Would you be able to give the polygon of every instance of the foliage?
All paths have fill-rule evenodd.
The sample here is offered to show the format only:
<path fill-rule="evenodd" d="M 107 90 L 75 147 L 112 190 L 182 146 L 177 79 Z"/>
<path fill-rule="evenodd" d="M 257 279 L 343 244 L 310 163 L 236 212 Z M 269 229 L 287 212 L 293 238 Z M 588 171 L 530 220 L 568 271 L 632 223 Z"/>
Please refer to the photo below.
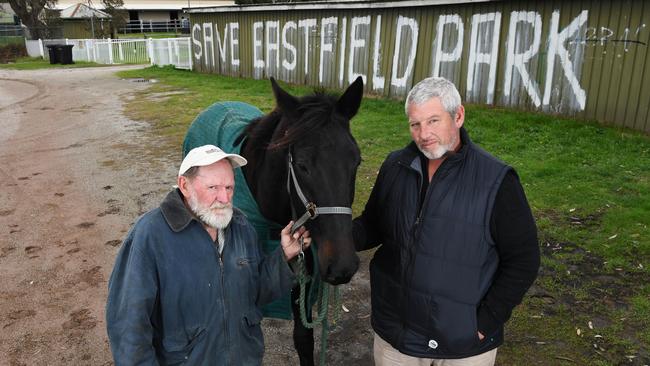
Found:
<path fill-rule="evenodd" d="M 13 44 L 24 45 L 25 43 L 25 38 L 22 36 L 12 36 L 4 37 L 0 36 L 0 46 L 4 46 L 6 45 Z"/>
<path fill-rule="evenodd" d="M 100 29 L 98 34 L 96 29 L 96 38 L 114 38 L 117 33 L 117 29 L 123 28 L 126 23 L 126 19 L 124 15 L 124 10 L 120 8 L 124 6 L 123 0 L 99 0 L 103 8 L 102 11 L 108 13 L 111 17 L 110 27 L 104 30 Z M 87 0 L 88 4 L 92 9 L 93 6 L 93 0 Z"/>
<path fill-rule="evenodd" d="M 41 39 L 54 38 L 60 35 L 55 32 L 61 27 L 61 22 L 58 11 L 53 10 L 58 0 L 8 0 L 11 7 L 22 22 L 29 30 L 32 39 Z M 112 27 L 116 29 L 121 26 L 124 19 L 120 14 L 120 9 L 123 5 L 123 0 L 99 0 L 99 1 L 105 12 L 109 14 L 114 18 Z M 93 0 L 85 0 L 90 7 L 93 7 Z M 113 34 L 113 30 L 107 30 L 108 35 Z"/>
<path fill-rule="evenodd" d="M 24 25 L 28 27 L 32 39 L 49 38 L 48 26 L 48 22 L 56 16 L 45 11 L 46 8 L 53 7 L 57 0 L 9 0 L 9 4 L 15 13 L 21 20 Z"/>
<path fill-rule="evenodd" d="M 20 44 L 21 43 L 9 43 L 3 46 L 0 42 L 0 65 L 8 62 L 12 62 L 21 57 L 27 56 L 27 52 L 24 43 Z"/>

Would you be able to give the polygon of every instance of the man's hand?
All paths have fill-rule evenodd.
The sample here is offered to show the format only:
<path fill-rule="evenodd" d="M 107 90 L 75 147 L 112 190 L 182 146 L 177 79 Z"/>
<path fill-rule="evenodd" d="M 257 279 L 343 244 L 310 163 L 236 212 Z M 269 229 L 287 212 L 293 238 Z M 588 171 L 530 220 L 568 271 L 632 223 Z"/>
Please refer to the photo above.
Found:
<path fill-rule="evenodd" d="M 301 248 L 300 240 L 302 237 L 303 243 L 303 247 L 304 249 L 308 248 L 311 242 L 310 232 L 303 226 L 302 226 L 291 235 L 290 231 L 294 221 L 290 221 L 288 225 L 281 231 L 281 245 L 286 259 L 290 260 L 294 257 L 300 252 Z"/>

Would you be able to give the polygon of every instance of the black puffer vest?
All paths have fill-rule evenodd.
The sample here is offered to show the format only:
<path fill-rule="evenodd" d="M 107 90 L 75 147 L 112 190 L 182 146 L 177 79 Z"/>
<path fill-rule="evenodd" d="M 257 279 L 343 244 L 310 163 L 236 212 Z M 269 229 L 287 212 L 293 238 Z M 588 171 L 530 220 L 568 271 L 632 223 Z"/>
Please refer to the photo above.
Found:
<path fill-rule="evenodd" d="M 377 250 L 370 266 L 372 298 L 372 326 L 377 334 L 401 352 L 415 357 L 432 358 L 463 358 L 479 354 L 499 346 L 502 341 L 502 329 L 479 342 L 477 334 L 477 308 L 492 282 L 499 260 L 490 232 L 490 218 L 496 194 L 509 167 L 472 143 L 464 129 L 461 130 L 462 147 L 459 152 L 448 157 L 438 169 L 433 177 L 419 212 L 420 193 L 423 179 L 420 156 L 414 144 L 391 154 L 382 166 L 377 183 L 379 206 L 383 209 L 377 215 L 382 246 Z"/>

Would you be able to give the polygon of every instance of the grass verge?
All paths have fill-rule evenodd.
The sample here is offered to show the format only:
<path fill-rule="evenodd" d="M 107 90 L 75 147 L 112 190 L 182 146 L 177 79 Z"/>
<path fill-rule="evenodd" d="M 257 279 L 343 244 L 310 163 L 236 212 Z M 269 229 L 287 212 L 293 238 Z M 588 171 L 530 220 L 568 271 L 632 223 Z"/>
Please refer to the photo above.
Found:
<path fill-rule="evenodd" d="M 537 221 L 543 258 L 539 279 L 507 325 L 506 343 L 499 350 L 498 365 L 536 364 L 541 365 L 646 365 L 650 362 L 650 288 L 648 284 L 650 257 L 650 137 L 642 133 L 554 116 L 468 105 L 465 126 L 476 143 L 517 169 Z M 186 130 L 196 114 L 216 101 L 235 100 L 249 102 L 267 113 L 274 105 L 269 81 L 232 78 L 155 67 L 121 72 L 120 77 L 156 78 L 160 81 L 147 90 L 139 93 L 126 105 L 126 112 L 132 118 L 151 122 L 155 132 L 168 138 L 169 143 L 180 146 Z M 359 114 L 352 121 L 352 131 L 362 151 L 363 162 L 358 173 L 354 212 L 360 213 L 367 199 L 378 169 L 388 152 L 402 147 L 410 141 L 401 101 L 364 98 Z M 307 93 L 310 88 L 287 85 L 288 90 L 297 96 Z"/>
<path fill-rule="evenodd" d="M 5 64 L 0 64 L 0 69 L 28 70 L 41 69 L 69 68 L 92 67 L 96 67 L 113 66 L 109 65 L 98 64 L 93 62 L 77 61 L 73 64 L 66 65 L 58 64 L 50 64 L 48 60 L 40 58 L 22 57 L 13 62 Z"/>

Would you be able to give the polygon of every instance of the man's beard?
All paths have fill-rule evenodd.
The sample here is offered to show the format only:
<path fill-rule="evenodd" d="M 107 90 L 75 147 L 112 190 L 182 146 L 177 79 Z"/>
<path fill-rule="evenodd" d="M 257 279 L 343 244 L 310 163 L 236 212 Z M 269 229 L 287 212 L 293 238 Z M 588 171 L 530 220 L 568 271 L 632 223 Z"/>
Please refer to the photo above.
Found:
<path fill-rule="evenodd" d="M 448 153 L 453 151 L 456 144 L 457 138 L 453 138 L 448 144 L 442 144 L 438 143 L 433 151 L 426 150 L 417 144 L 418 149 L 429 159 L 432 160 L 440 159 Z"/>
<path fill-rule="evenodd" d="M 210 227 L 217 229 L 222 229 L 226 228 L 232 219 L 233 211 L 232 204 L 223 204 L 216 202 L 208 208 L 199 203 L 195 195 L 191 194 L 188 201 L 190 208 L 194 215 L 201 220 L 201 222 Z"/>

